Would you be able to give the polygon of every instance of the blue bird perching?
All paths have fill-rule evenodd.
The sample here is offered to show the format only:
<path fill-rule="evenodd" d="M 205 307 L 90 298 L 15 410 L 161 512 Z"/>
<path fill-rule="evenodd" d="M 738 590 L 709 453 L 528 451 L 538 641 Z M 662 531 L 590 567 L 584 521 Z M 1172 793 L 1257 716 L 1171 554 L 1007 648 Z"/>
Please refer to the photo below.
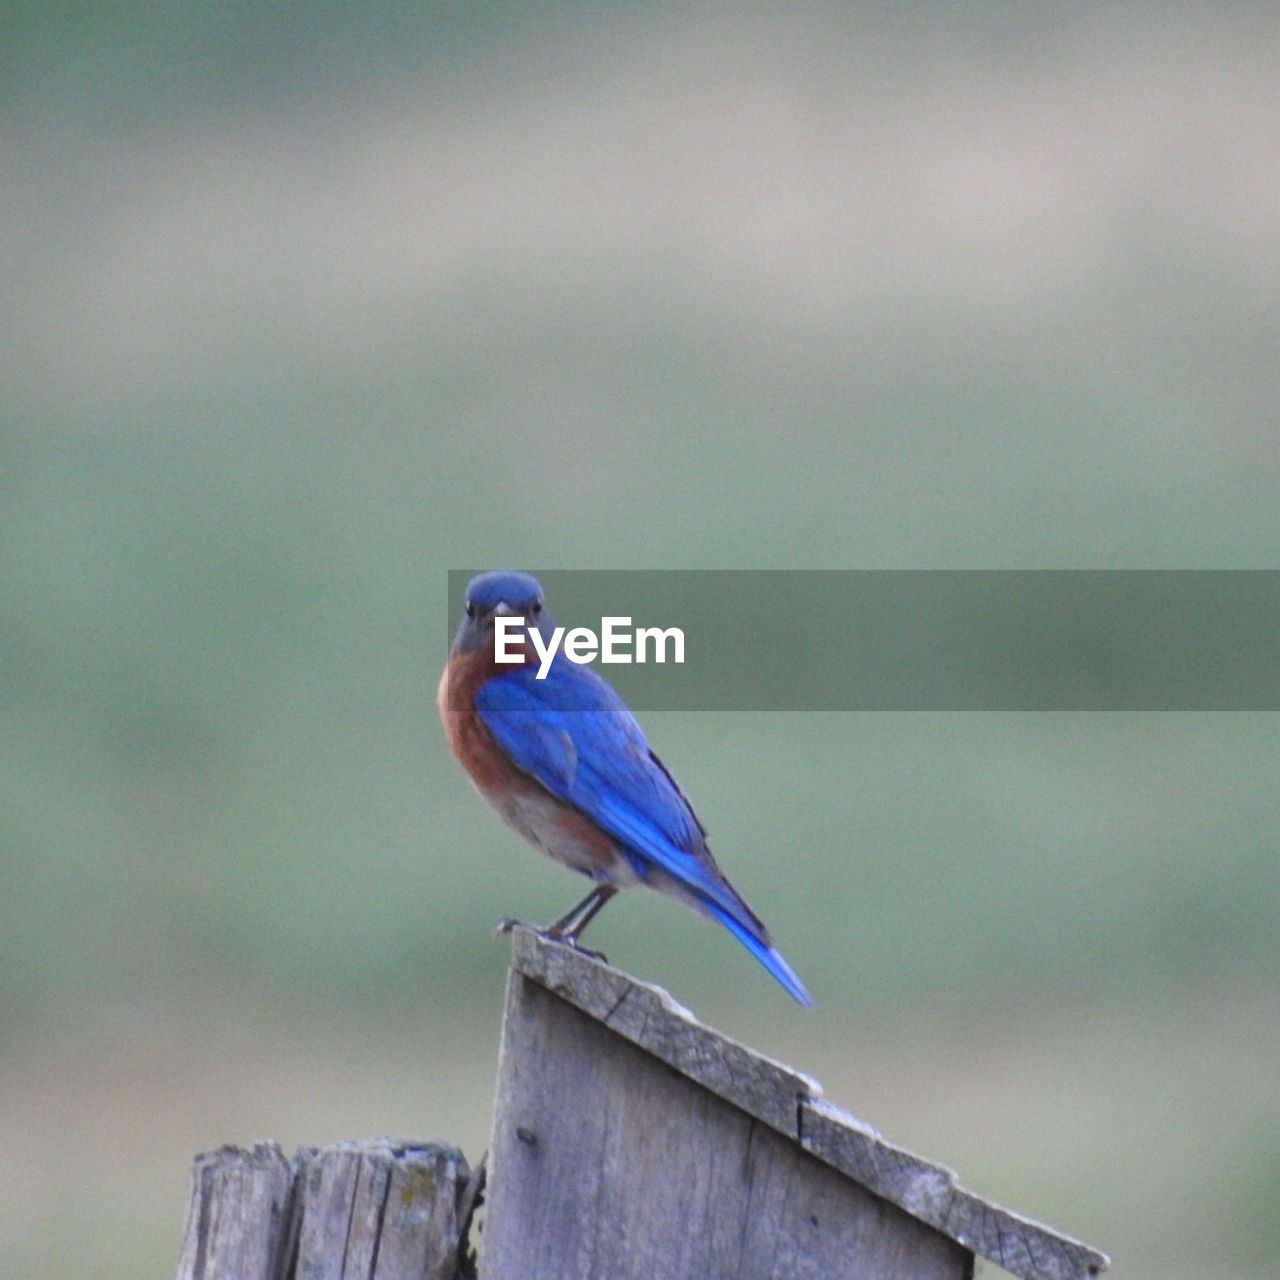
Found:
<path fill-rule="evenodd" d="M 595 671 L 557 652 L 544 679 L 537 679 L 538 657 L 526 634 L 523 663 L 499 665 L 495 653 L 495 618 L 518 617 L 548 641 L 554 628 L 537 579 L 515 571 L 494 571 L 477 576 L 468 584 L 466 604 L 439 687 L 438 702 L 449 746 L 481 794 L 509 826 L 551 858 L 593 880 L 592 892 L 543 933 L 574 946 L 591 919 L 618 890 L 640 883 L 674 898 L 726 927 L 799 1003 L 813 1004 L 803 984 L 772 943 L 766 928 L 721 872 L 707 846 L 704 828 L 673 778 L 647 744 L 639 724 L 614 689 Z"/>

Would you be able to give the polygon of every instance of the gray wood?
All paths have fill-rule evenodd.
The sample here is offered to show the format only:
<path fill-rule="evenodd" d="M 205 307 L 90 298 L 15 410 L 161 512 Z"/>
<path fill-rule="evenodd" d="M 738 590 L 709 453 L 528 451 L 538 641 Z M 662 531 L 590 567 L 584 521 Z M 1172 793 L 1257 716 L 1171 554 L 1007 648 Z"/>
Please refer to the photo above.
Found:
<path fill-rule="evenodd" d="M 548 989 L 556 992 L 618 1034 L 631 1041 L 705 1087 L 782 1132 L 798 1138 L 798 1103 L 822 1095 L 822 1088 L 813 1078 L 711 1031 L 661 988 L 642 983 L 578 950 L 554 943 L 524 927 L 512 932 L 513 967 Z"/>
<path fill-rule="evenodd" d="M 804 1146 L 870 1189 L 1013 1274 L 1028 1280 L 1079 1280 L 1099 1276 L 1110 1263 L 1106 1256 L 1078 1241 L 992 1203 L 958 1186 L 954 1171 L 929 1162 L 883 1139 L 875 1130 L 823 1101 L 804 1104 Z"/>
<path fill-rule="evenodd" d="M 276 1143 L 259 1143 L 247 1150 L 228 1146 L 196 1156 L 193 1164 L 186 1224 L 177 1272 L 178 1280 L 276 1280 L 281 1275 L 294 1169 Z"/>
<path fill-rule="evenodd" d="M 469 1174 L 466 1163 L 458 1149 L 443 1144 L 377 1141 L 341 1143 L 319 1151 L 301 1150 L 299 1180 L 300 1220 L 295 1280 L 454 1280 L 459 1242 L 458 1204 Z"/>
<path fill-rule="evenodd" d="M 227 1146 L 195 1158 L 187 1220 L 177 1277 L 186 1280 L 455 1280 L 462 1224 L 458 1208 L 469 1177 L 466 1163 L 458 1149 L 442 1144 L 384 1140 L 302 1149 L 289 1161 L 276 1143 L 261 1143 L 248 1150 Z"/>
<path fill-rule="evenodd" d="M 971 1275 L 971 1252 L 806 1153 L 799 1144 L 631 1043 L 526 976 L 513 972 L 509 984 L 490 1161 L 489 1201 L 480 1274 L 487 1280 L 634 1280 L 730 1277 L 740 1280 L 887 1280 L 960 1280 Z"/>
<path fill-rule="evenodd" d="M 888 1142 L 876 1130 L 825 1102 L 816 1081 L 709 1030 L 663 991 L 521 927 L 513 935 L 489 1170 L 489 1200 L 481 1274 L 489 1280 L 632 1280 L 733 1277 L 737 1280 L 967 1280 L 978 1253 L 1025 1280 L 1092 1280 L 1109 1265 L 1105 1254 L 964 1191 L 952 1171 Z M 379 1140 L 302 1149 L 289 1161 L 274 1142 L 210 1152 L 195 1159 L 178 1280 L 457 1280 L 461 1247 L 481 1184 L 455 1147 Z"/>
<path fill-rule="evenodd" d="M 507 1229 L 520 1215 L 515 1199 L 529 1190 L 506 1180 L 529 1164 L 530 1156 L 512 1145 L 512 1131 L 538 1132 L 523 1116 L 533 1113 L 563 1139 L 566 1121 L 551 1108 L 559 1103 L 587 1137 L 595 1132 L 597 1110 L 630 1117 L 624 1084 L 598 1073 L 594 1053 L 625 1081 L 628 1072 L 646 1074 L 640 1064 L 649 1054 L 750 1118 L 769 1126 L 864 1192 L 909 1214 L 911 1219 L 1026 1280 L 1092 1280 L 1109 1265 L 1105 1254 L 960 1188 L 954 1172 L 884 1140 L 873 1128 L 823 1101 L 818 1082 L 717 1034 L 659 989 L 637 981 L 591 957 L 522 928 L 513 931 L 513 984 L 509 989 L 492 1148 L 490 1234 L 484 1257 L 498 1266 L 514 1265 L 502 1251 L 515 1244 Z M 530 985 L 551 993 L 586 1016 L 586 1023 L 566 1023 L 526 993 Z M 679 1154 L 684 1125 L 675 1121 L 665 1158 L 687 1175 L 698 1157 Z M 595 1183 L 595 1164 L 613 1148 L 597 1150 L 588 1143 L 576 1159 L 579 1176 Z M 632 1184 L 639 1199 L 654 1192 L 647 1179 L 659 1171 L 641 1168 Z M 549 1026 L 539 1029 L 526 1026 L 535 1007 Z M 552 1029 L 566 1065 L 561 1066 L 549 1048 Z M 563 1088 L 553 1077 L 567 1070 L 573 1083 Z M 606 1275 L 608 1271 L 566 1271 L 564 1276 Z M 613 1038 L 588 1037 L 587 1023 Z M 499 1269 L 489 1273 L 496 1280 L 519 1272 Z M 621 1045 L 633 1045 L 646 1052 L 626 1054 Z M 881 1277 L 918 1273 L 880 1270 Z M 711 1140 L 711 1133 L 699 1133 L 698 1144 Z M 651 1116 L 647 1124 L 669 1123 Z"/>

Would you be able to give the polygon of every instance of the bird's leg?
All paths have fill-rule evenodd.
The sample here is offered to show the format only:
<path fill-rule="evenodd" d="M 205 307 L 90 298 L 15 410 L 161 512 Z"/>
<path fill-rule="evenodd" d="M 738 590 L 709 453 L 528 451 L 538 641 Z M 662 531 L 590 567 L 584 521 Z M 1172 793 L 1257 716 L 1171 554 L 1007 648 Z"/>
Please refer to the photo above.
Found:
<path fill-rule="evenodd" d="M 529 925 L 515 917 L 505 916 L 499 919 L 493 927 L 493 934 L 495 938 L 507 935 L 517 928 L 529 928 L 542 936 L 574 945 L 576 936 L 607 898 L 598 901 L 601 887 L 597 887 L 556 922 L 548 926 Z M 590 911 L 576 929 L 569 929 L 576 917 L 590 906 Z"/>
<path fill-rule="evenodd" d="M 579 945 L 578 939 L 588 924 L 617 891 L 616 886 L 606 883 L 597 885 L 588 895 L 561 918 L 541 932 L 547 937 L 560 941 L 603 961 L 605 957 L 599 953 L 589 951 Z"/>
<path fill-rule="evenodd" d="M 562 940 L 574 942 L 600 910 L 617 892 L 616 886 L 608 882 L 597 885 L 584 899 L 577 904 L 564 916 L 546 930 L 548 935 Z"/>
<path fill-rule="evenodd" d="M 587 925 L 618 890 L 613 884 L 599 884 L 567 913 L 551 925 L 541 928 L 534 926 L 534 930 L 542 936 L 565 944 L 593 958 L 607 962 L 603 953 L 592 951 L 580 946 L 577 940 Z M 522 922 L 512 917 L 502 917 L 494 927 L 493 933 L 495 937 L 503 936 L 518 927 L 524 927 Z"/>

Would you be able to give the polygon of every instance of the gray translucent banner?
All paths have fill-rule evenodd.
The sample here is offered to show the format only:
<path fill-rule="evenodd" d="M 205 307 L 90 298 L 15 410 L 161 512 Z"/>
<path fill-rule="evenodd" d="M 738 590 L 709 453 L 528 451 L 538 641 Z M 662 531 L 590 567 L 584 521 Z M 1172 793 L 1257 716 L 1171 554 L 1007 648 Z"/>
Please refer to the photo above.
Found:
<path fill-rule="evenodd" d="M 646 663 L 591 663 L 636 710 L 965 710 L 1280 710 L 1280 571 L 835 571 L 531 570 L 544 586 L 546 605 L 557 625 L 602 633 L 604 617 L 631 618 L 631 628 L 680 628 L 684 637 L 684 662 L 677 664 L 669 637 L 666 663 L 654 662 L 655 642 L 646 643 Z M 471 571 L 449 572 L 450 635 L 460 615 Z M 634 638 L 614 651 L 635 654 Z"/>

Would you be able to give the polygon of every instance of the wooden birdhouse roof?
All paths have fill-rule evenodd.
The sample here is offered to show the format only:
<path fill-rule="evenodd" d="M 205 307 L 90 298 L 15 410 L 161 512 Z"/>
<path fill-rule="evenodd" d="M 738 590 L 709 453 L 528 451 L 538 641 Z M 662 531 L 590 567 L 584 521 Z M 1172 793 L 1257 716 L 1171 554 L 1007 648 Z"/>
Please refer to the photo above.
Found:
<path fill-rule="evenodd" d="M 869 1125 L 827 1102 L 816 1080 L 713 1031 L 659 988 L 525 928 L 515 929 L 489 1170 L 490 1199 L 481 1273 L 494 1280 L 510 1275 L 795 1275 L 871 1277 L 970 1275 L 975 1254 L 1026 1280 L 1093 1280 L 1109 1265 L 1105 1254 L 963 1188 L 953 1171 L 889 1141 Z"/>

